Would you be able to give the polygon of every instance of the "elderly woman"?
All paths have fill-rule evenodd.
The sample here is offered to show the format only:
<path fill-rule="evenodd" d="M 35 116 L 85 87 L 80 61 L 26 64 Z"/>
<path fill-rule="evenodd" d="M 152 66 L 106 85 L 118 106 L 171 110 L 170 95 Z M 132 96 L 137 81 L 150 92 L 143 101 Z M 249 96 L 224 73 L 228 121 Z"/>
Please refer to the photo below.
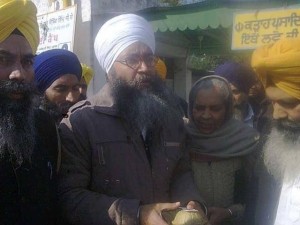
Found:
<path fill-rule="evenodd" d="M 191 162 L 194 175 L 194 179 L 200 192 L 206 201 L 208 206 L 208 217 L 211 225 L 236 224 L 243 216 L 246 187 L 250 168 L 251 167 L 245 164 L 246 160 L 251 153 L 255 151 L 259 137 L 257 132 L 252 128 L 233 118 L 233 100 L 231 90 L 229 84 L 224 78 L 215 75 L 204 77 L 198 80 L 191 89 L 189 97 L 189 123 L 186 125 L 187 133 L 186 147 L 190 154 Z"/>

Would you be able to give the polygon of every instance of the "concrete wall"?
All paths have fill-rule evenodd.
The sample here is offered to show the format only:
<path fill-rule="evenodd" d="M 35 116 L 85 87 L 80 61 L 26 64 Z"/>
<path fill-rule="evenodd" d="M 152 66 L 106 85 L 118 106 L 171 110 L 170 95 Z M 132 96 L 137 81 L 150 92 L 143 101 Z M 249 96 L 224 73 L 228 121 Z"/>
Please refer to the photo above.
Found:
<path fill-rule="evenodd" d="M 158 1 L 156 0 L 96 0 L 92 0 L 92 14 L 95 15 L 104 14 L 108 13 L 117 14 L 125 12 L 131 12 L 150 7 L 155 6 L 156 6 Z"/>
<path fill-rule="evenodd" d="M 179 59 L 175 59 L 175 63 L 176 67 L 174 69 L 174 91 L 177 95 L 186 100 L 188 100 L 188 95 L 191 87 L 192 79 L 192 75 L 190 69 L 189 71 L 186 65 L 186 59 L 184 58 L 177 58 Z"/>

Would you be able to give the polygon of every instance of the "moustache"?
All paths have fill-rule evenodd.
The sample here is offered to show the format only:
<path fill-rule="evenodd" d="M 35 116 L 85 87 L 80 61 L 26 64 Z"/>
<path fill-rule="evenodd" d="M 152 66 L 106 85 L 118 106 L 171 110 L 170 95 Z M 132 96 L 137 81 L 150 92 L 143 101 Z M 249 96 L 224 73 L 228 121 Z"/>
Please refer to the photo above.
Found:
<path fill-rule="evenodd" d="M 21 94 L 24 96 L 30 96 L 36 93 L 37 93 L 36 90 L 35 86 L 31 83 L 26 83 L 18 81 L 12 80 L 1 80 L 0 83 L 0 96 L 4 97 L 8 97 L 9 94 L 18 93 L 16 94 Z"/>
<path fill-rule="evenodd" d="M 276 127 L 280 130 L 288 130 L 294 132 L 300 132 L 300 123 L 298 122 L 292 121 L 285 119 L 282 119 L 278 120 L 274 120 L 273 122 Z"/>

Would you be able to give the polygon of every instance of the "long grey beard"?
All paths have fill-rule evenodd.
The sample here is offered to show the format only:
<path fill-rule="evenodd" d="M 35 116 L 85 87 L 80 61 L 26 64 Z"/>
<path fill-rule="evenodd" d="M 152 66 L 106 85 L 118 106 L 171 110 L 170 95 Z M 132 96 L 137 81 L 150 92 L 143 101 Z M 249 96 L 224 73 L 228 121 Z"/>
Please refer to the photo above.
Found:
<path fill-rule="evenodd" d="M 131 126 L 131 127 L 135 132 L 140 133 L 142 130 L 147 129 L 155 130 L 160 129 L 162 126 L 169 127 L 174 124 L 174 128 L 179 125 L 182 120 L 179 109 L 173 94 L 163 85 L 162 81 L 154 77 L 152 81 L 151 89 L 145 90 L 140 90 L 121 81 L 118 81 L 113 87 L 113 94 L 118 111 L 126 120 Z"/>
<path fill-rule="evenodd" d="M 0 160 L 8 156 L 15 164 L 20 165 L 25 161 L 31 161 L 31 156 L 34 148 L 35 142 L 34 108 L 33 100 L 34 96 L 34 88 L 29 84 L 18 83 L 16 82 L 0 81 L 0 106 Z M 12 100 L 7 97 L 7 93 L 18 91 L 24 93 L 24 98 L 21 100 Z"/>
<path fill-rule="evenodd" d="M 264 148 L 263 155 L 265 165 L 270 174 L 274 176 L 278 181 L 282 181 L 283 179 L 288 182 L 294 181 L 296 179 L 300 177 L 300 137 L 295 138 L 291 139 L 286 136 L 287 135 L 285 131 L 278 130 L 277 128 L 273 128 L 272 131 Z"/>

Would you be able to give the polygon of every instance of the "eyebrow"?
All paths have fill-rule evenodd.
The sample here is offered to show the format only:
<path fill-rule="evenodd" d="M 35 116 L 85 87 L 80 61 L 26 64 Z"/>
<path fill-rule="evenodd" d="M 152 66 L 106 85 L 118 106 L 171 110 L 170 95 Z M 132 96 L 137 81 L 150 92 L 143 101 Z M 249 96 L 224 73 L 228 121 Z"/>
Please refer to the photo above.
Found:
<path fill-rule="evenodd" d="M 11 53 L 8 51 L 1 49 L 0 50 L 0 54 L 4 55 L 8 57 L 15 57 L 16 55 Z M 24 54 L 23 57 L 26 58 L 33 58 L 37 55 L 30 53 L 26 54 Z"/>
<path fill-rule="evenodd" d="M 3 55 L 7 56 L 12 57 L 15 55 L 5 50 L 1 49 L 0 49 L 0 54 Z"/>

